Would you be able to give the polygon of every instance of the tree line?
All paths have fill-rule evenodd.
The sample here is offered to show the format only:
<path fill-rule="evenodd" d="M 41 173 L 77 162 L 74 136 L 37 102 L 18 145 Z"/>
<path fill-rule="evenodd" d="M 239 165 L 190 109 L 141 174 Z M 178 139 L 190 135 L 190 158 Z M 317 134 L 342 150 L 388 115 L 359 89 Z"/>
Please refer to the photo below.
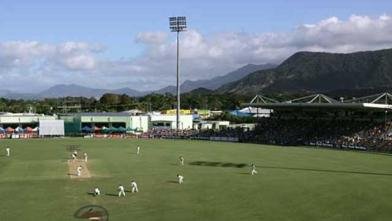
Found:
<path fill-rule="evenodd" d="M 116 94 L 108 93 L 98 98 L 74 97 L 52 98 L 48 98 L 37 100 L 8 99 L 4 98 L 0 98 L 0 112 L 10 112 L 17 113 L 32 112 L 46 114 L 55 114 L 81 112 L 119 112 L 134 109 L 138 109 L 142 111 L 159 111 L 176 108 L 176 96 L 168 93 L 166 94 L 151 94 L 141 97 L 132 97 L 125 94 Z M 181 109 L 198 109 L 221 110 L 231 110 L 240 108 L 241 103 L 249 102 L 251 98 L 244 96 L 208 93 L 187 93 L 181 95 Z"/>

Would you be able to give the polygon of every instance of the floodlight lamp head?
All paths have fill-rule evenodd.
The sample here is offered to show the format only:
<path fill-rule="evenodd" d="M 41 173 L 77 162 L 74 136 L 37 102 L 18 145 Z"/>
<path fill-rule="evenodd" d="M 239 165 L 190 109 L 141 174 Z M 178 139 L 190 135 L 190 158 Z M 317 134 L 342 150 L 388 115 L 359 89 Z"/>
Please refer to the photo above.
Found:
<path fill-rule="evenodd" d="M 171 17 L 169 18 L 169 22 L 170 28 L 172 32 L 179 32 L 186 31 L 187 26 L 186 23 L 186 17 L 184 16 L 180 16 L 176 17 Z"/>

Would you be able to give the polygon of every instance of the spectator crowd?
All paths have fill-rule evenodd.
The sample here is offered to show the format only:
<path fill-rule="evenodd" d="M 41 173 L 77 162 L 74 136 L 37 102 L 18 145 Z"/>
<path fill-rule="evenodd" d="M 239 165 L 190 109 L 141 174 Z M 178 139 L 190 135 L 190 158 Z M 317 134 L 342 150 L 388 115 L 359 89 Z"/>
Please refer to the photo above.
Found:
<path fill-rule="evenodd" d="M 258 124 L 254 130 L 247 130 L 243 128 L 225 128 L 217 130 L 188 130 L 178 131 L 171 129 L 154 129 L 142 135 L 146 138 L 170 138 L 191 139 L 214 140 L 222 140 L 243 142 L 294 146 L 299 145 L 319 146 L 342 149 L 351 149 L 392 152 L 392 122 L 380 122 L 369 120 L 337 119 L 312 119 L 306 118 L 302 119 L 298 118 L 294 119 L 264 118 L 259 120 Z"/>

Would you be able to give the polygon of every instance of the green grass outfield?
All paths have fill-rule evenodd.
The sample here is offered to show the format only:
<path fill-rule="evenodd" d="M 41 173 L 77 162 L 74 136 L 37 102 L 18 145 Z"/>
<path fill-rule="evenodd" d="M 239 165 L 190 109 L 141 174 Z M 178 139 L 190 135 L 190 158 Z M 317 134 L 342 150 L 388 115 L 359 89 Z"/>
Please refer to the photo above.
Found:
<path fill-rule="evenodd" d="M 108 209 L 111 221 L 146 220 L 241 220 L 246 221 L 255 220 L 278 221 L 289 220 L 353 220 L 357 221 L 392 220 L 392 156 L 388 155 L 309 148 L 281 147 L 247 144 L 193 141 L 150 140 L 38 139 L 32 140 L 0 140 L 0 221 L 41 221 L 74 221 L 73 213 L 82 206 L 92 204 L 100 205 Z M 70 154 L 65 147 L 72 144 L 81 144 L 81 150 L 89 153 L 89 169 L 93 177 L 85 180 L 71 180 L 68 176 L 67 160 Z M 123 184 L 129 190 L 131 177 L 137 181 L 140 193 L 134 194 L 128 193 L 125 198 L 116 198 L 118 184 Z M 258 166 L 259 175 L 249 176 L 249 166 L 240 168 L 235 165 L 253 162 Z M 94 197 L 88 194 L 96 184 L 104 194 L 100 197 Z M 177 173 L 183 174 L 185 178 L 183 186 L 175 183 Z M 13 150 L 10 158 L 5 157 L 5 147 L 8 143 Z M 186 164 L 183 168 L 177 164 L 179 155 L 184 155 Z M 141 156 L 135 154 L 137 144 L 141 144 Z"/>

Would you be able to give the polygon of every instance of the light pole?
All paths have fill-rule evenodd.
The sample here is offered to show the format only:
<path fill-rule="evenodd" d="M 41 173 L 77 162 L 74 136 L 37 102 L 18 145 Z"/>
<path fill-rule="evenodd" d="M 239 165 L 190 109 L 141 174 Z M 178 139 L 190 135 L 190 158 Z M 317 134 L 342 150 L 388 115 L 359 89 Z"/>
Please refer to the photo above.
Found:
<path fill-rule="evenodd" d="M 177 63 L 176 67 L 177 77 L 177 100 L 176 119 L 176 129 L 178 133 L 178 131 L 180 127 L 180 116 L 179 118 L 180 112 L 180 86 L 179 77 L 180 79 L 179 72 L 179 33 L 185 31 L 186 31 L 186 17 L 184 16 L 179 16 L 177 17 L 170 17 L 169 20 L 170 28 L 171 32 L 177 32 L 177 41 L 176 39 L 177 45 Z"/>

